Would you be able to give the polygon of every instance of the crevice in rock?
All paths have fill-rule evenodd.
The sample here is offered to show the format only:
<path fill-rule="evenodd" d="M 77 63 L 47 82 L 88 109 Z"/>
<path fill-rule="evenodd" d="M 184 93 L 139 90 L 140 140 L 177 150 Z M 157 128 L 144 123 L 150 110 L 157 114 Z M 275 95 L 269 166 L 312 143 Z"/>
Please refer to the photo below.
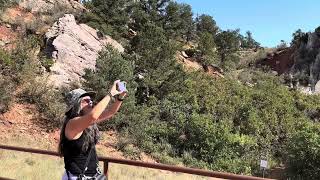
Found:
<path fill-rule="evenodd" d="M 44 52 L 48 59 L 49 58 L 53 58 L 53 52 L 57 51 L 54 46 L 53 43 L 53 42 L 57 37 L 58 36 L 53 36 L 55 37 L 52 37 L 45 39 L 46 49 L 45 47 Z"/>

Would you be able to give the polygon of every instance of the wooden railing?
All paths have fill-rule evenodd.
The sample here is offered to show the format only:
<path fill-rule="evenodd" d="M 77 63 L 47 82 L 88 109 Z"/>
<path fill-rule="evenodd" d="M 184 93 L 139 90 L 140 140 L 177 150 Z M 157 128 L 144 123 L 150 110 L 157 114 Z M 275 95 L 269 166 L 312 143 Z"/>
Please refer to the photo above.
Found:
<path fill-rule="evenodd" d="M 150 168 L 175 172 L 185 173 L 190 174 L 203 176 L 210 177 L 226 179 L 235 180 L 266 180 L 268 179 L 264 178 L 249 176 L 239 175 L 228 173 L 210 171 L 199 169 L 173 166 L 169 165 L 161 164 L 149 163 L 137 161 L 121 159 L 106 157 L 98 157 L 99 161 L 103 161 L 104 167 L 103 171 L 106 176 L 108 176 L 108 172 L 109 168 L 108 167 L 109 163 L 114 163 L 134 166 L 141 167 Z M 37 154 L 41 154 L 60 157 L 60 156 L 57 152 L 35 149 L 27 148 L 10 146 L 4 145 L 0 145 L 0 149 L 11 150 L 16 151 L 33 153 Z M 10 180 L 7 178 L 1 178 L 0 176 L 0 180 Z"/>

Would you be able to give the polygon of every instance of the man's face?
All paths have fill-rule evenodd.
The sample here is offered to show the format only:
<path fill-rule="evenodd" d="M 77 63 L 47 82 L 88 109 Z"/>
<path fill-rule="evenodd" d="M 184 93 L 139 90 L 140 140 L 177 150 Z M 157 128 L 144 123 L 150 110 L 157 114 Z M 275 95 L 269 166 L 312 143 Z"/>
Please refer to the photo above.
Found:
<path fill-rule="evenodd" d="M 91 109 L 92 111 L 93 105 L 92 99 L 88 96 L 86 96 L 82 98 L 81 101 L 81 109 L 84 113 L 88 113 Z"/>

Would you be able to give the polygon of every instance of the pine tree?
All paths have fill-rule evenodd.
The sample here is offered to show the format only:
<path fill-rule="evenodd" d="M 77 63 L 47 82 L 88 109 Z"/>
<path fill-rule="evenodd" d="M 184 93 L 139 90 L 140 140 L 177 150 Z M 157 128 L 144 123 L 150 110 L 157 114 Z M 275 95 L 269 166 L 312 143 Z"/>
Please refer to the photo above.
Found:
<path fill-rule="evenodd" d="M 189 40 L 191 39 L 195 29 L 194 30 L 194 25 L 192 17 L 193 16 L 191 8 L 191 6 L 186 4 L 180 4 L 176 2 L 170 2 L 166 8 L 165 14 L 164 17 L 163 27 L 166 32 L 167 36 L 171 38 L 181 38 L 184 40 Z"/>
<path fill-rule="evenodd" d="M 224 63 L 228 55 L 230 55 L 238 50 L 240 46 L 239 29 L 235 30 L 231 30 L 223 31 L 217 34 L 215 41 L 218 48 L 218 52 L 219 52 L 221 58 L 221 62 Z"/>
<path fill-rule="evenodd" d="M 204 14 L 196 18 L 196 23 L 197 31 L 201 33 L 202 32 L 208 32 L 212 34 L 214 36 L 215 36 L 219 29 L 217 26 L 215 21 L 212 16 L 206 15 Z"/>

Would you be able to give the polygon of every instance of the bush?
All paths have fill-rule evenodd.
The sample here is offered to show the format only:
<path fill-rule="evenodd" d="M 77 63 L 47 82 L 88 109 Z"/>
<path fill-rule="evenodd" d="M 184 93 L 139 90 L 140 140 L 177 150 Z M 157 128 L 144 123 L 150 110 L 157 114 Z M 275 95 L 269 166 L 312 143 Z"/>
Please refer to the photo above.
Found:
<path fill-rule="evenodd" d="M 13 93 L 16 86 L 16 84 L 13 80 L 11 72 L 11 66 L 13 62 L 9 53 L 2 49 L 0 49 L 0 113 L 3 113 L 9 110 L 10 105 L 13 97 Z"/>
<path fill-rule="evenodd" d="M 148 34 L 143 34 L 132 44 L 137 58 L 133 55 L 127 58 L 127 54 L 121 55 L 110 48 L 100 54 L 95 71 L 86 71 L 84 86 L 98 92 L 98 99 L 102 98 L 109 89 L 112 82 L 116 79 L 123 79 L 129 82 L 129 88 L 130 97 L 125 101 L 120 113 L 106 124 L 102 124 L 104 128 L 115 128 L 121 133 L 127 133 L 126 140 L 119 147 L 128 155 L 137 156 L 138 150 L 132 147 L 137 147 L 165 163 L 172 163 L 183 162 L 188 165 L 207 168 L 212 170 L 225 171 L 244 174 L 260 174 L 258 164 L 261 156 L 268 157 L 268 161 L 281 163 L 287 151 L 286 144 L 290 139 L 291 135 L 298 126 L 296 122 L 310 120 L 309 113 L 316 110 L 316 100 L 309 102 L 308 98 L 290 91 L 280 83 L 279 78 L 257 70 L 252 70 L 242 76 L 243 81 L 247 79 L 255 86 L 248 87 L 232 79 L 225 78 L 215 80 L 211 77 L 200 72 L 184 73 L 179 67 L 172 65 L 169 52 L 161 62 L 158 58 L 163 56 L 162 47 L 157 46 Z M 143 74 L 144 78 L 134 78 L 134 72 Z M 226 56 L 225 62 L 237 62 L 229 59 L 233 56 Z M 159 74 L 165 70 L 173 71 L 167 74 Z M 159 52 L 160 56 L 153 56 Z M 157 32 L 161 35 L 161 29 Z"/>
<path fill-rule="evenodd" d="M 298 131 L 295 132 L 288 142 L 287 151 L 287 155 L 285 159 L 286 165 L 288 169 L 288 178 L 297 179 L 319 179 L 320 175 L 320 128 L 319 124 L 315 124 L 308 122 L 302 122 L 300 126 Z"/>
<path fill-rule="evenodd" d="M 44 19 L 45 24 L 49 25 L 50 26 L 60 18 L 64 16 L 66 14 L 73 14 L 77 20 L 81 16 L 82 12 L 80 11 L 78 11 L 71 7 L 65 5 L 64 2 L 54 1 L 53 4 L 53 8 L 49 9 L 48 11 L 43 13 L 43 15 L 46 15 L 46 19 Z"/>
<path fill-rule="evenodd" d="M 58 102 L 61 102 L 61 95 L 59 92 L 55 92 L 52 87 L 48 86 L 46 78 L 41 78 L 42 72 L 41 68 L 41 63 L 38 58 L 38 52 L 40 48 L 41 42 L 39 38 L 35 36 L 29 36 L 26 38 L 22 39 L 17 42 L 17 47 L 10 54 L 0 49 L 0 56 L 1 74 L 6 75 L 1 77 L 1 93 L 2 103 L 1 107 L 2 111 L 7 110 L 14 91 L 16 85 L 19 85 L 21 90 L 20 95 L 24 101 L 31 103 L 36 104 L 40 112 L 43 113 L 46 118 L 51 119 L 52 124 L 58 123 L 62 118 L 63 113 L 64 109 L 64 104 Z"/>
<path fill-rule="evenodd" d="M 4 9 L 14 5 L 17 4 L 18 1 L 16 0 L 0 0 L 0 12 L 1 14 Z"/>
<path fill-rule="evenodd" d="M 15 61 L 11 61 L 10 66 L 10 71 L 11 75 L 15 77 L 15 81 L 20 85 L 21 91 L 19 95 L 22 101 L 25 101 L 36 105 L 38 110 L 48 121 L 43 123 L 56 127 L 59 125 L 59 121 L 63 118 L 65 107 L 62 97 L 60 92 L 55 90 L 54 88 L 48 85 L 47 77 L 43 77 L 41 61 L 39 60 L 38 55 L 40 49 L 41 43 L 39 37 L 33 36 L 28 36 L 28 37 L 19 41 L 17 45 L 17 48 L 12 51 L 11 58 Z M 48 130 L 50 128 L 48 125 Z"/>
<path fill-rule="evenodd" d="M 193 153 L 189 152 L 184 152 L 182 157 L 183 159 L 183 163 L 189 167 L 195 168 L 208 169 L 208 165 L 207 163 L 197 159 L 198 158 L 193 157 Z"/>
<path fill-rule="evenodd" d="M 9 53 L 2 49 L 0 49 L 0 71 L 1 75 L 5 75 L 9 76 L 11 74 L 10 70 L 13 63 L 14 63 L 12 59 L 11 60 L 11 55 Z"/>
<path fill-rule="evenodd" d="M 15 89 L 15 85 L 10 77 L 6 76 L 4 76 L 0 75 L 0 113 L 3 113 L 9 110 L 10 105 L 12 101 L 14 89 Z"/>
<path fill-rule="evenodd" d="M 50 72 L 50 68 L 53 66 L 54 62 L 55 61 L 51 58 L 49 58 L 45 55 L 43 55 L 42 57 L 41 55 L 40 61 L 42 65 L 46 70 L 48 72 Z"/>
<path fill-rule="evenodd" d="M 83 13 L 79 19 L 81 23 L 84 23 L 96 29 L 99 29 L 103 34 L 107 34 L 111 36 L 115 39 L 118 40 L 128 31 L 127 24 L 129 21 L 128 11 L 131 11 L 129 5 L 131 3 L 123 0 L 117 0 L 112 2 L 97 0 L 90 1 L 86 1 L 85 4 L 90 11 Z"/>
<path fill-rule="evenodd" d="M 44 115 L 43 117 L 45 121 L 42 123 L 49 125 L 45 127 L 49 128 L 48 129 L 61 126 L 60 125 L 60 121 L 63 119 L 66 108 L 62 94 L 63 93 L 59 90 L 54 89 L 52 86 L 48 85 L 47 79 L 44 77 L 38 77 L 40 78 L 35 78 L 31 79 L 30 78 L 28 82 L 24 82 L 23 86 L 23 90 L 20 94 L 20 98 L 22 98 L 22 100 L 30 103 L 35 104 L 40 113 Z"/>
<path fill-rule="evenodd" d="M 40 48 L 41 42 L 39 37 L 32 35 L 31 35 L 24 38 L 20 39 L 17 41 L 17 45 L 15 49 L 12 51 L 10 56 L 12 60 L 9 66 L 11 75 L 15 77 L 15 81 L 22 83 L 24 80 L 28 80 L 29 78 L 33 78 L 35 74 L 39 74 L 41 70 L 41 64 L 38 59 L 38 51 L 40 51 Z"/>
<path fill-rule="evenodd" d="M 66 109 L 63 98 L 61 90 L 57 90 L 51 85 L 49 85 L 47 77 L 41 74 L 41 64 L 37 58 L 38 57 L 31 57 L 26 60 L 30 62 L 23 64 L 19 73 L 19 81 L 21 85 L 22 89 L 20 96 L 22 100 L 36 105 L 39 112 L 43 114 L 45 119 L 47 119 L 49 124 L 55 127 L 59 126 L 60 121 L 63 119 L 65 109 Z"/>
<path fill-rule="evenodd" d="M 116 148 L 124 153 L 124 157 L 125 156 L 132 159 L 136 159 L 136 160 L 141 158 L 141 153 L 140 149 L 133 145 L 132 142 L 132 138 L 128 137 L 128 133 L 124 132 L 122 132 L 120 136 L 118 138 L 117 145 L 116 143 Z"/>
<path fill-rule="evenodd" d="M 167 154 L 163 153 L 151 153 L 151 156 L 160 162 L 160 163 L 172 165 L 177 165 L 181 163 L 181 160 L 176 158 L 174 158 L 171 156 Z"/>
<path fill-rule="evenodd" d="M 141 159 L 140 154 L 141 156 L 141 151 L 136 147 L 131 144 L 126 146 L 122 149 L 122 153 L 123 152 L 125 157 L 128 157 L 135 160 Z"/>
<path fill-rule="evenodd" d="M 268 157 L 271 162 L 279 162 L 286 151 L 286 143 L 297 125 L 296 121 L 307 119 L 304 112 L 297 113 L 297 97 L 280 84 L 279 79 L 261 72 L 253 71 L 251 81 L 255 86 L 250 88 L 229 79 L 214 80 L 207 76 L 200 73 L 193 73 L 188 75 L 185 80 L 175 85 L 180 87 L 169 92 L 163 99 L 151 104 L 136 107 L 139 111 L 134 114 L 128 114 L 127 124 L 126 128 L 136 144 L 148 153 L 155 153 L 164 157 L 170 156 L 175 159 L 179 159 L 189 165 L 203 167 L 214 170 L 248 174 L 259 174 L 258 162 L 262 155 Z"/>
<path fill-rule="evenodd" d="M 25 29 L 26 27 L 27 34 L 36 34 L 40 33 L 45 34 L 45 32 L 40 32 L 42 31 L 42 27 L 43 29 L 47 24 L 40 16 L 36 16 L 36 17 L 32 19 L 32 21 L 25 24 Z"/>

